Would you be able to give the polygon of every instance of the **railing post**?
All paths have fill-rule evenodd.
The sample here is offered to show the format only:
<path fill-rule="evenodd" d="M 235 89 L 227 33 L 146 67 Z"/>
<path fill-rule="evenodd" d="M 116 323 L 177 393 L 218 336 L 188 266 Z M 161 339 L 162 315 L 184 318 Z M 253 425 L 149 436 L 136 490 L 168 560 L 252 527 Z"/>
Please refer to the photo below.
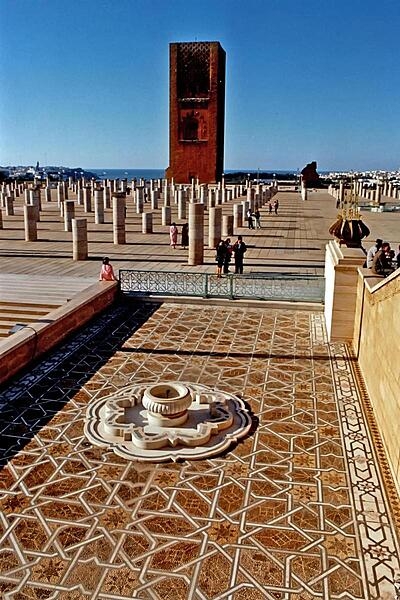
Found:
<path fill-rule="evenodd" d="M 230 275 L 230 283 L 229 281 L 230 289 L 230 298 L 233 299 L 234 299 L 234 290 L 233 279 L 234 281 L 233 275 Z"/>
<path fill-rule="evenodd" d="M 209 274 L 205 273 L 207 274 L 204 274 L 204 296 L 206 299 L 209 295 Z"/>

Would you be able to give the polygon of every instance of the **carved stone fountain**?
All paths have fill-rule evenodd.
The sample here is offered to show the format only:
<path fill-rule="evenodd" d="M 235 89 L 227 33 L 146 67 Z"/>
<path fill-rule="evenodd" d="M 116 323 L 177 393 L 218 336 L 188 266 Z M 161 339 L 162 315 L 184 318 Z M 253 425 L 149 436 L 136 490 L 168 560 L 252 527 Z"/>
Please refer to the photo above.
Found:
<path fill-rule="evenodd" d="M 202 385 L 177 382 L 160 382 L 152 385 L 132 385 L 125 387 L 113 395 L 95 400 L 88 405 L 85 422 L 85 434 L 91 443 L 112 450 L 117 454 L 128 459 L 156 462 L 185 459 L 197 459 L 206 458 L 222 452 L 249 432 L 252 423 L 251 416 L 243 401 L 234 395 L 214 390 Z"/>

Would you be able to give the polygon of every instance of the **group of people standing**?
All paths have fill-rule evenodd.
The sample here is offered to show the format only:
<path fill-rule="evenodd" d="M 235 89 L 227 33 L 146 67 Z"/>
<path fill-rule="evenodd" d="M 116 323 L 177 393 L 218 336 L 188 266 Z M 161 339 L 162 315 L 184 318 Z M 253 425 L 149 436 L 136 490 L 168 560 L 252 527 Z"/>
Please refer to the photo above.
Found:
<path fill-rule="evenodd" d="M 395 269 L 400 268 L 400 245 L 397 256 L 395 255 L 395 251 L 390 248 L 390 244 L 378 238 L 373 246 L 367 251 L 366 267 L 371 269 L 374 274 L 379 275 L 386 276 L 393 272 Z"/>
<path fill-rule="evenodd" d="M 261 215 L 258 207 L 253 213 L 249 208 L 246 214 L 246 219 L 248 223 L 248 229 L 255 229 L 257 228 L 261 229 Z M 277 215 L 278 213 L 279 203 L 277 198 L 273 199 L 275 200 L 270 200 L 268 204 L 268 209 L 270 215 L 273 211 Z"/>
<path fill-rule="evenodd" d="M 188 223 L 182 224 L 181 237 L 181 247 L 184 249 L 189 246 L 189 228 Z M 170 227 L 170 245 L 175 249 L 178 242 L 178 232 L 179 234 L 178 228 L 175 222 L 173 222 Z"/>
<path fill-rule="evenodd" d="M 215 259 L 217 263 L 217 276 L 218 278 L 222 277 L 222 272 L 227 275 L 229 272 L 229 266 L 233 255 L 235 264 L 235 274 L 243 274 L 243 263 L 244 255 L 247 249 L 247 247 L 241 236 L 238 236 L 237 240 L 232 246 L 230 238 L 224 240 L 220 240 L 216 247 L 216 255 Z"/>

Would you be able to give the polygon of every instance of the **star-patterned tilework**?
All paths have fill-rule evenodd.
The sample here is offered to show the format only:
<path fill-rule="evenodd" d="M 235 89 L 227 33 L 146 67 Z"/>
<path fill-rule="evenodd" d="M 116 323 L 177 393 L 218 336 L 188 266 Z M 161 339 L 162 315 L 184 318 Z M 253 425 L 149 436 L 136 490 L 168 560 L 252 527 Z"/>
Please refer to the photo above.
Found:
<path fill-rule="evenodd" d="M 359 374 L 346 344 L 327 344 L 322 314 L 291 310 L 164 304 L 160 306 L 128 301 L 90 324 L 2 391 L 0 498 L 0 596 L 6 600 L 122 600 L 134 598 L 157 600 L 232 600 L 341 600 L 394 599 L 394 577 L 400 567 L 394 496 L 387 493 L 390 478 L 371 414 L 366 414 L 365 392 L 359 392 Z M 254 426 L 250 435 L 224 455 L 207 460 L 158 465 L 124 460 L 110 451 L 91 446 L 82 433 L 87 403 L 130 384 L 154 383 L 161 380 L 197 382 L 241 396 L 254 412 Z"/>

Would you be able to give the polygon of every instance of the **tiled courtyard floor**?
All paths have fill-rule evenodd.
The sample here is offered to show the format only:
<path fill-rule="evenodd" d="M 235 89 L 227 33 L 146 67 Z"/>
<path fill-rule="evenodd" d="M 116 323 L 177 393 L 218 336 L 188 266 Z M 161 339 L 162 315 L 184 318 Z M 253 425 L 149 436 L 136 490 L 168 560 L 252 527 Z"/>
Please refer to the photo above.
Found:
<path fill-rule="evenodd" d="M 161 599 L 303 600 L 394 599 L 393 580 L 399 568 L 399 548 L 396 531 L 399 515 L 380 448 L 366 403 L 358 390 L 353 362 L 345 344 L 327 344 L 322 313 L 287 310 L 164 304 L 160 306 L 131 303 L 100 317 L 1 393 L 1 451 L 4 467 L 0 473 L 0 593 L 5 600 L 40 599 L 74 600 Z M 177 380 L 202 384 L 242 396 L 254 413 L 254 432 L 224 456 L 207 460 L 156 465 L 126 461 L 111 452 L 90 445 L 82 434 L 87 403 L 132 383 L 152 383 L 162 380 Z"/>

